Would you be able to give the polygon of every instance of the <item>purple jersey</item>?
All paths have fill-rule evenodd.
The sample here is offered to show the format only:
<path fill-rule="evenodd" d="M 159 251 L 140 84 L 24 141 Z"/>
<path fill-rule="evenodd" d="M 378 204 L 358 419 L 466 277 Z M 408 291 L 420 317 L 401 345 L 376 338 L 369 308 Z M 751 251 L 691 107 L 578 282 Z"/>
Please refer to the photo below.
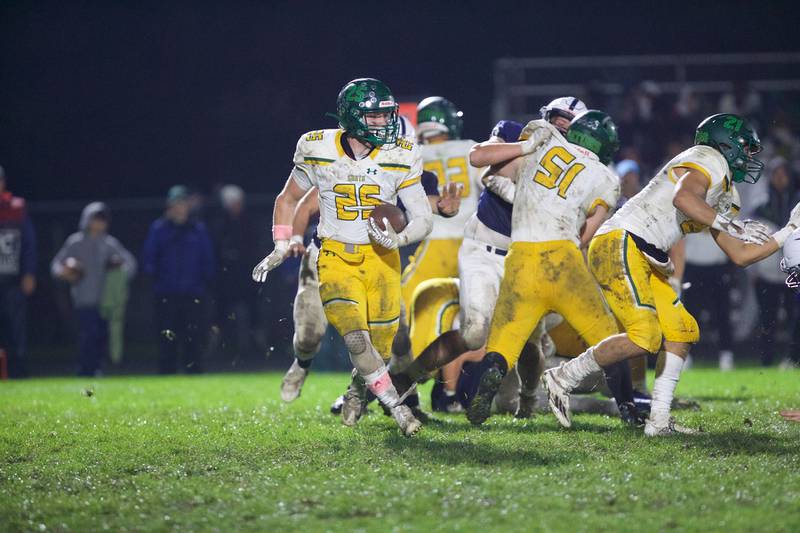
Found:
<path fill-rule="evenodd" d="M 480 196 L 477 209 L 477 217 L 487 227 L 503 235 L 510 237 L 511 233 L 511 227 L 512 205 L 502 199 L 496 194 L 488 189 L 484 189 Z M 500 137 L 506 142 L 517 142 L 524 125 L 514 121 L 500 120 L 492 130 L 492 136 Z"/>

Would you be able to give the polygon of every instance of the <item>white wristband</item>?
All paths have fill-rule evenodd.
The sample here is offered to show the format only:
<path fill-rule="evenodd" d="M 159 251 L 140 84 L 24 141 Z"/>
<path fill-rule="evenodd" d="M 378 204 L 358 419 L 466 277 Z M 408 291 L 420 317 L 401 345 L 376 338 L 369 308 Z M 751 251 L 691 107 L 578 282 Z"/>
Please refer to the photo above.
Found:
<path fill-rule="evenodd" d="M 788 225 L 772 234 L 772 238 L 777 242 L 780 247 L 784 247 L 783 246 L 785 242 L 788 238 L 795 230 L 794 226 Z"/>
<path fill-rule="evenodd" d="M 304 240 L 303 241 L 303 236 L 298 234 L 299 235 L 293 235 L 290 240 L 290 244 L 303 244 Z"/>

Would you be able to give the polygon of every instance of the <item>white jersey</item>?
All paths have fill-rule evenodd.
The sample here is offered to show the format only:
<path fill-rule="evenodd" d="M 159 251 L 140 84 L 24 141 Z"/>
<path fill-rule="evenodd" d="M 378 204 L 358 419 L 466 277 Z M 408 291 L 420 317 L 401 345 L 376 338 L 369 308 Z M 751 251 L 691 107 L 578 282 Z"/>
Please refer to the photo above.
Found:
<path fill-rule="evenodd" d="M 580 146 L 568 142 L 554 126 L 542 119 L 529 122 L 520 138 L 524 139 L 537 136 L 548 140 L 532 154 L 524 156 L 516 174 L 517 185 L 512 216 L 511 242 L 539 242 L 567 240 L 579 245 L 581 229 L 589 212 L 599 205 L 604 205 L 610 212 L 616 204 L 620 193 L 620 181 L 614 172 L 600 162 L 596 155 Z"/>
<path fill-rule="evenodd" d="M 480 180 L 481 169 L 473 167 L 469 164 L 469 151 L 475 142 L 471 140 L 450 140 L 438 143 L 420 145 L 425 170 L 434 173 L 438 180 L 440 194 L 445 184 L 453 182 L 460 183 L 463 187 L 460 207 L 458 213 L 453 218 L 435 217 L 432 231 L 427 239 L 463 239 L 465 224 L 472 214 L 476 212 L 479 196 L 483 186 Z"/>
<path fill-rule="evenodd" d="M 709 183 L 705 201 L 720 213 L 726 213 L 730 208 L 735 192 L 729 174 L 729 167 L 724 157 L 716 150 L 707 146 L 693 146 L 668 162 L 648 184 L 645 188 L 628 201 L 625 205 L 598 230 L 596 234 L 604 234 L 616 229 L 622 229 L 634 234 L 666 253 L 686 234 L 702 231 L 706 226 L 690 219 L 676 208 L 673 204 L 676 183 L 683 173 L 678 167 L 697 170 L 707 177 Z"/>
<path fill-rule="evenodd" d="M 300 137 L 294 157 L 294 167 L 291 176 L 302 189 L 307 190 L 314 186 L 319 188 L 320 220 L 317 230 L 320 239 L 331 238 L 341 242 L 353 244 L 369 244 L 370 240 L 367 230 L 367 220 L 373 208 L 382 203 L 396 204 L 397 192 L 408 187 L 422 187 L 420 183 L 422 164 L 419 148 L 412 140 L 400 137 L 396 144 L 375 149 L 366 157 L 357 161 L 347 155 L 344 148 L 343 129 L 327 129 L 307 133 Z"/>

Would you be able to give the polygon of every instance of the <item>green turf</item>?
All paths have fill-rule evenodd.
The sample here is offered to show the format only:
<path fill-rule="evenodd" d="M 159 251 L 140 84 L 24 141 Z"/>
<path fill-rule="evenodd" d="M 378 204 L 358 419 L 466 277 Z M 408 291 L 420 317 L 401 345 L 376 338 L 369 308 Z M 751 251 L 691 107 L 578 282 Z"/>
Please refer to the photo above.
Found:
<path fill-rule="evenodd" d="M 327 410 L 331 399 L 346 385 L 344 374 L 313 374 L 299 400 L 288 406 L 278 400 L 279 375 L 229 375 L 165 378 L 50 379 L 0 383 L 0 530 L 253 530 L 264 531 L 371 530 L 623 531 L 656 530 L 800 531 L 800 424 L 789 424 L 775 415 L 779 407 L 800 406 L 800 372 L 742 370 L 729 374 L 697 369 L 686 373 L 678 392 L 702 401 L 702 412 L 679 412 L 680 421 L 705 428 L 704 435 L 650 440 L 609 418 L 576 414 L 573 431 L 560 430 L 551 415 L 525 421 L 496 415 L 482 429 L 473 429 L 462 416 L 441 417 L 412 439 L 401 437 L 391 421 L 378 413 L 369 416 L 355 429 L 345 428 Z"/>

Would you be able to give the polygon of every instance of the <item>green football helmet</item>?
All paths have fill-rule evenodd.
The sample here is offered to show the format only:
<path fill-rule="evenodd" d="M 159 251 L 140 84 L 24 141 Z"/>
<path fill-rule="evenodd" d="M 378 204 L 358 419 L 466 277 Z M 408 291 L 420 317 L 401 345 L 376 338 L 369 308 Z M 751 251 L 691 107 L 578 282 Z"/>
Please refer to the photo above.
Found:
<path fill-rule="evenodd" d="M 419 103 L 417 107 L 417 135 L 423 138 L 430 136 L 444 133 L 448 134 L 450 139 L 460 139 L 463 127 L 463 113 L 450 101 L 442 97 L 434 96 L 426 98 Z"/>
<path fill-rule="evenodd" d="M 613 156 L 619 148 L 619 139 L 616 126 L 611 117 L 602 111 L 590 109 L 574 117 L 570 123 L 566 136 L 568 141 L 583 147 L 596 154 L 601 162 L 606 165 L 610 164 Z"/>
<path fill-rule="evenodd" d="M 725 157 L 731 172 L 731 177 L 734 182 L 756 183 L 760 177 L 765 164 L 752 156 L 760 152 L 762 148 L 761 143 L 756 132 L 745 119 L 734 114 L 722 113 L 708 117 L 700 123 L 696 130 L 695 145 L 702 145 L 712 147 L 718 151 Z"/>
<path fill-rule="evenodd" d="M 341 128 L 345 130 L 348 134 L 366 143 L 376 146 L 387 144 L 394 144 L 397 140 L 400 127 L 398 112 L 399 107 L 390 89 L 381 81 L 371 78 L 360 78 L 348 82 L 341 90 L 337 98 L 337 114 L 333 116 L 338 119 Z M 369 125 L 367 121 L 367 115 L 387 115 L 386 125 Z"/>

